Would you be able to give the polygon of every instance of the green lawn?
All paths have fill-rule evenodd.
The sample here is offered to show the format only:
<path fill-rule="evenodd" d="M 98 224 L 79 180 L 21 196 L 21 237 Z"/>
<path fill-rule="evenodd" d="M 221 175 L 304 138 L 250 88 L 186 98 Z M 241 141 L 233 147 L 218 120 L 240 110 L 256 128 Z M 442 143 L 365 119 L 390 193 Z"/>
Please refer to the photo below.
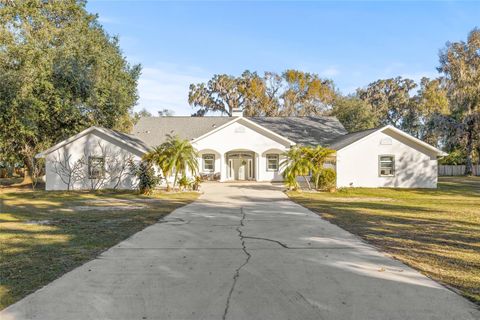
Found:
<path fill-rule="evenodd" d="M 341 190 L 335 193 L 288 192 L 290 198 L 300 204 L 318 213 L 324 218 L 357 235 L 372 244 L 437 281 L 458 289 L 462 294 L 480 305 L 480 178 L 447 177 L 440 179 L 438 190 L 416 189 L 375 189 L 361 188 Z"/>
<path fill-rule="evenodd" d="M 55 279 L 66 272 L 96 257 L 99 253 L 154 223 L 160 218 L 173 210 L 190 202 L 197 198 L 198 193 L 162 193 L 149 197 L 140 196 L 132 193 L 110 192 L 85 193 L 81 192 L 54 192 L 19 190 L 13 191 L 6 188 L 0 190 L 0 310 Z"/>

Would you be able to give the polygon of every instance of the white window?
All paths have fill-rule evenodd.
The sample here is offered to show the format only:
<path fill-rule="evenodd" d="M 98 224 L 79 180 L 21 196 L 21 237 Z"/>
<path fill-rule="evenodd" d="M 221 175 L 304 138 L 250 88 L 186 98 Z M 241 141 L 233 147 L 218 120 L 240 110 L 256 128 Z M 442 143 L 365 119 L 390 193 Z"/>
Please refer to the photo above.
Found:
<path fill-rule="evenodd" d="M 392 155 L 380 155 L 379 158 L 379 176 L 394 176 L 395 174 L 395 157 Z"/>
<path fill-rule="evenodd" d="M 279 155 L 277 154 L 268 154 L 266 155 L 267 165 L 267 171 L 278 171 L 279 167 Z"/>
<path fill-rule="evenodd" d="M 203 160 L 203 171 L 206 172 L 214 172 L 215 168 L 215 155 L 211 154 L 205 154 L 202 156 Z"/>
<path fill-rule="evenodd" d="M 88 159 L 88 174 L 90 179 L 100 179 L 105 177 L 105 161 L 104 157 L 99 157 L 89 156 Z"/>

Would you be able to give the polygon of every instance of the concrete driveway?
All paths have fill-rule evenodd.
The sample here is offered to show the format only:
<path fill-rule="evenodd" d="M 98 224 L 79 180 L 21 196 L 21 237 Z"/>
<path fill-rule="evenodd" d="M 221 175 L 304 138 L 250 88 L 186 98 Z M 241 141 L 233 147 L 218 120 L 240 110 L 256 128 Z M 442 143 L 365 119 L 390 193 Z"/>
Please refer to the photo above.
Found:
<path fill-rule="evenodd" d="M 402 264 L 385 256 L 347 232 L 327 222 L 308 210 L 288 200 L 279 187 L 268 184 L 212 184 L 203 185 L 205 194 L 197 201 L 176 211 L 161 222 L 149 227 L 109 250 L 96 259 L 76 269 L 0 313 L 0 319 L 52 319 L 259 319 L 337 319 L 385 320 L 390 319 L 480 319 L 480 312 L 468 301 Z"/>

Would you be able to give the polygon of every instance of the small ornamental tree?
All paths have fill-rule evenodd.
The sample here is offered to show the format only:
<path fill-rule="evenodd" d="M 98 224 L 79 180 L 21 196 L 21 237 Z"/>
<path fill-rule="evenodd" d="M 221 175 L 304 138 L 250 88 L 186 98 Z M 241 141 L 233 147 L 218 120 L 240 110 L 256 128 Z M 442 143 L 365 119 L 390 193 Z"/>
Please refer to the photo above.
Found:
<path fill-rule="evenodd" d="M 155 174 L 155 170 L 151 165 L 146 162 L 140 162 L 137 164 L 131 162 L 131 167 L 133 172 L 137 177 L 139 181 L 138 186 L 139 192 L 142 194 L 148 195 L 152 193 L 157 185 L 160 183 L 161 178 Z"/>

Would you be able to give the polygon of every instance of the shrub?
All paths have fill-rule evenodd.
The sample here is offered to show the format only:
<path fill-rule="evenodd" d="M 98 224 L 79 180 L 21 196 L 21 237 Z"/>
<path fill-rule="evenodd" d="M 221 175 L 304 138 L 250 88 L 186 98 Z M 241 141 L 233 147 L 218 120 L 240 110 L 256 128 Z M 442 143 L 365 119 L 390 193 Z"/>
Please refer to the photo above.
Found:
<path fill-rule="evenodd" d="M 198 191 L 200 189 L 200 185 L 203 181 L 202 177 L 200 176 L 196 176 L 195 179 L 192 184 L 192 187 L 194 191 Z"/>
<path fill-rule="evenodd" d="M 279 165 L 284 168 L 283 177 L 286 185 L 291 189 L 296 190 L 301 187 L 297 181 L 297 177 L 303 177 L 309 189 L 313 189 L 310 183 L 311 181 L 316 184 L 317 179 L 311 179 L 308 177 L 310 172 L 313 172 L 314 176 L 318 176 L 318 174 L 322 169 L 326 161 L 333 157 L 335 152 L 336 151 L 319 146 L 315 147 L 301 146 L 292 146 L 284 155 L 286 159 Z"/>
<path fill-rule="evenodd" d="M 139 180 L 138 188 L 140 193 L 145 194 L 151 194 L 155 188 L 160 182 L 161 178 L 155 174 L 153 167 L 145 162 L 141 162 L 137 164 L 131 163 L 133 173 Z"/>
<path fill-rule="evenodd" d="M 317 172 L 316 175 L 312 177 L 312 181 L 316 183 L 316 189 L 321 190 L 325 190 L 329 191 L 335 189 L 336 185 L 336 171 L 331 168 L 325 168 Z"/>
<path fill-rule="evenodd" d="M 179 179 L 178 184 L 180 188 L 180 189 L 184 190 L 190 187 L 192 183 L 186 176 L 183 176 Z"/>

